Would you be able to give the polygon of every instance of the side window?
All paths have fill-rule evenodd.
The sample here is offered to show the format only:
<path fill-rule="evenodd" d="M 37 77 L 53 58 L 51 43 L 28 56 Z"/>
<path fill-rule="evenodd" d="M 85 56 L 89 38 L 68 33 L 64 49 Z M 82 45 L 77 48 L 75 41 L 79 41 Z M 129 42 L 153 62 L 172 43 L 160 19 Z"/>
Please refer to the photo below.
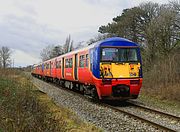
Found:
<path fill-rule="evenodd" d="M 84 67 L 85 60 L 85 56 L 83 54 L 82 56 L 82 67 Z"/>
<path fill-rule="evenodd" d="M 59 61 L 56 61 L 56 68 L 59 68 Z"/>
<path fill-rule="evenodd" d="M 84 67 L 84 60 L 85 58 L 84 57 L 86 56 L 82 55 L 81 54 L 79 61 L 80 59 L 79 67 Z"/>
<path fill-rule="evenodd" d="M 46 67 L 47 70 L 49 68 L 49 64 L 47 62 Z"/>
<path fill-rule="evenodd" d="M 56 68 L 61 68 L 61 61 L 56 61 Z"/>
<path fill-rule="evenodd" d="M 52 68 L 55 68 L 55 64 L 57 63 L 53 62 L 52 63 Z"/>
<path fill-rule="evenodd" d="M 59 61 L 59 68 L 61 68 L 61 61 Z"/>
<path fill-rule="evenodd" d="M 47 66 L 46 70 L 47 69 L 49 69 L 49 64 L 47 63 L 46 67 Z"/>
<path fill-rule="evenodd" d="M 79 59 L 79 67 L 81 67 L 81 62 L 82 56 L 80 56 Z"/>
<path fill-rule="evenodd" d="M 52 61 L 50 64 L 50 69 L 53 68 L 54 64 Z"/>
<path fill-rule="evenodd" d="M 68 68 L 69 66 L 69 60 L 67 59 L 65 59 L 65 68 Z"/>
<path fill-rule="evenodd" d="M 90 66 L 89 65 L 89 56 L 90 55 L 86 54 L 86 67 Z"/>
<path fill-rule="evenodd" d="M 69 61 L 69 68 L 72 68 L 73 62 L 72 58 L 70 58 Z"/>

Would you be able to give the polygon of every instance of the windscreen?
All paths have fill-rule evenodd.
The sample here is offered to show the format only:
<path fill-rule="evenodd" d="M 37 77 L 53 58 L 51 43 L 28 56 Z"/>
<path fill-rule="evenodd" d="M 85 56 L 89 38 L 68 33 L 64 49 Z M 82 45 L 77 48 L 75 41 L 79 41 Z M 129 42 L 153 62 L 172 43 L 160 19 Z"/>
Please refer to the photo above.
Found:
<path fill-rule="evenodd" d="M 105 61 L 121 62 L 136 62 L 138 61 L 137 52 L 137 48 L 102 48 L 101 57 L 101 61 L 107 62 Z"/>

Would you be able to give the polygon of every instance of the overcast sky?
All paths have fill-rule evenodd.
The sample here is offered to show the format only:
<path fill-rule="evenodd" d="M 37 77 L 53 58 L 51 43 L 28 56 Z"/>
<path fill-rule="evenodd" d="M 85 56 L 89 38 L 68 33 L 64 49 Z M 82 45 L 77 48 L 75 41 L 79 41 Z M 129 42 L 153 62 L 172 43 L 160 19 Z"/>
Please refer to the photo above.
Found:
<path fill-rule="evenodd" d="M 48 45 L 53 44 L 64 44 L 66 37 L 70 34 L 75 43 L 82 41 L 86 41 L 98 34 L 98 30 L 99 26 L 104 25 L 112 21 L 112 18 L 120 14 L 123 9 L 133 7 L 138 5 L 142 2 L 145 2 L 149 0 L 0 0 L 0 46 L 7 46 L 13 50 L 12 59 L 13 57 L 16 66 L 24 66 L 40 62 L 40 53 L 42 49 Z M 153 1 L 159 3 L 168 3 L 168 0 L 155 0 Z"/>

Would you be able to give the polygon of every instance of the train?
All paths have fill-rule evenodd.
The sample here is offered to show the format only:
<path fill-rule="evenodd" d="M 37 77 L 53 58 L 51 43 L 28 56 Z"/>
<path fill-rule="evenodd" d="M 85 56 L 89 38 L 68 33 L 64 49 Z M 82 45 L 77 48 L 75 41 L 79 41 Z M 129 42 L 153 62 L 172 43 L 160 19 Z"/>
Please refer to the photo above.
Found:
<path fill-rule="evenodd" d="M 108 38 L 98 42 L 92 44 L 86 47 L 72 51 L 68 53 L 59 56 L 48 60 L 38 64 L 34 65 L 31 74 L 36 77 L 40 78 L 47 81 L 51 81 L 57 83 L 63 87 L 78 91 L 90 97 L 95 98 L 101 100 L 111 99 L 122 100 L 134 99 L 138 98 L 142 84 L 143 77 L 142 72 L 142 63 L 140 50 L 140 46 L 136 43 L 124 38 L 116 37 L 111 37 L 113 38 Z"/>

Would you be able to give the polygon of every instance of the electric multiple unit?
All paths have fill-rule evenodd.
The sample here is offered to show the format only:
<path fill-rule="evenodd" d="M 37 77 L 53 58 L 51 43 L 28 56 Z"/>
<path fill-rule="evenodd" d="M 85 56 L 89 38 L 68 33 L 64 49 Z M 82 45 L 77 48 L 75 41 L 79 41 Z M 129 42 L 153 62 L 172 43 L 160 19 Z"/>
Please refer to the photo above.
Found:
<path fill-rule="evenodd" d="M 85 94 L 94 97 L 92 98 L 107 99 L 120 99 L 124 100 L 132 98 L 137 98 L 139 94 L 142 83 L 142 67 L 140 50 L 139 45 L 135 43 L 126 39 L 117 37 L 112 37 L 114 38 L 109 38 L 99 42 L 97 42 L 85 48 L 79 49 L 46 61 L 34 66 L 34 71 L 33 69 L 32 74 L 40 78 L 53 81 L 65 87 L 81 91 Z"/>

